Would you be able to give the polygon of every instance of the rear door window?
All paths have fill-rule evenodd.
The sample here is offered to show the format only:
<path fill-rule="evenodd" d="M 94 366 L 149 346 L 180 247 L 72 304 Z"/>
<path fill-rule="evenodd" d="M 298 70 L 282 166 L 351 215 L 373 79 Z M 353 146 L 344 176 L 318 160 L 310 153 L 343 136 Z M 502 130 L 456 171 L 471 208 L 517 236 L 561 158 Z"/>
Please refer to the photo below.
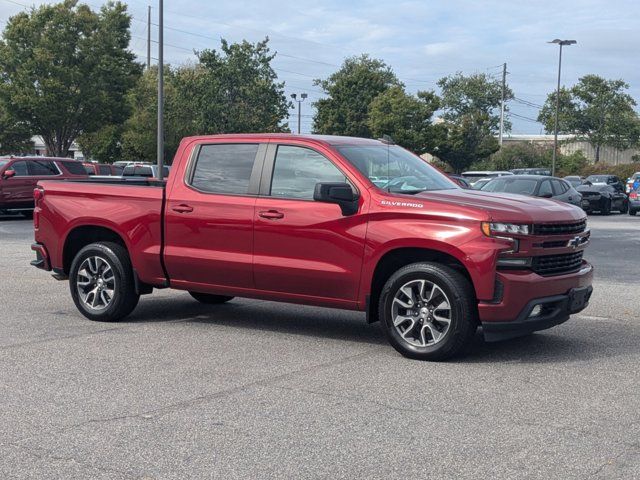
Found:
<path fill-rule="evenodd" d="M 544 180 L 541 184 L 538 193 L 539 196 L 546 195 L 550 194 L 553 195 L 552 187 L 551 186 L 551 182 L 548 180 Z"/>
<path fill-rule="evenodd" d="M 101 165 L 98 167 L 98 171 L 99 175 L 110 175 L 111 173 L 111 168 L 107 165 Z"/>
<path fill-rule="evenodd" d="M 63 167 L 70 173 L 74 175 L 86 175 L 86 171 L 84 166 L 83 166 L 81 162 L 77 161 L 64 161 L 66 162 L 62 162 Z"/>
<path fill-rule="evenodd" d="M 43 160 L 37 160 L 28 162 L 28 166 L 30 175 L 35 176 L 50 176 L 59 175 L 60 173 L 57 167 L 53 161 Z"/>
<path fill-rule="evenodd" d="M 201 191 L 211 193 L 224 194 L 247 195 L 251 176 L 259 147 L 258 143 L 250 144 L 210 144 L 201 146 L 198 155 L 191 177 L 190 185 Z"/>

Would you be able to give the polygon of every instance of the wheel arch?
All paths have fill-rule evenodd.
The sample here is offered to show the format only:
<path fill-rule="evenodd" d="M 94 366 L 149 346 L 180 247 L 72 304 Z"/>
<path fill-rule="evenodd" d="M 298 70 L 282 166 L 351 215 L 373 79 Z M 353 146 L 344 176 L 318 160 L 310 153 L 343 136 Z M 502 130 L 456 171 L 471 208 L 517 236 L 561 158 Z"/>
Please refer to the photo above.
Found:
<path fill-rule="evenodd" d="M 62 252 L 62 261 L 64 273 L 68 275 L 70 271 L 73 260 L 80 250 L 89 244 L 101 241 L 107 241 L 119 244 L 129 252 L 129 248 L 123 237 L 114 230 L 105 226 L 95 225 L 81 225 L 75 227 L 69 231 L 65 239 Z"/>
<path fill-rule="evenodd" d="M 367 322 L 372 323 L 378 320 L 378 301 L 381 290 L 388 278 L 396 271 L 404 266 L 414 263 L 423 262 L 433 262 L 450 267 L 462 274 L 470 283 L 473 289 L 474 285 L 472 276 L 468 268 L 463 261 L 464 255 L 452 247 L 447 249 L 430 246 L 397 246 L 387 250 L 378 258 L 370 275 L 363 282 L 368 288 L 366 299 Z"/>

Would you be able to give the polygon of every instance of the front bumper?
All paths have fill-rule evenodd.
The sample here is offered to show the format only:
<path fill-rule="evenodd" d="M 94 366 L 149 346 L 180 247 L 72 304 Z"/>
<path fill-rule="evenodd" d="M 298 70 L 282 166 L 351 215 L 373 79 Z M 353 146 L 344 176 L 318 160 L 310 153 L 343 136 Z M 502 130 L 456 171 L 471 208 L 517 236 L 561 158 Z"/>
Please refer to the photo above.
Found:
<path fill-rule="evenodd" d="M 499 297 L 490 302 L 479 302 L 478 306 L 479 314 L 486 340 L 490 341 L 513 337 L 554 326 L 567 320 L 571 314 L 586 308 L 592 290 L 593 268 L 588 262 L 584 261 L 578 272 L 554 276 L 542 276 L 530 271 L 499 271 L 496 275 Z M 585 304 L 578 309 L 574 308 L 569 304 L 574 291 L 584 292 L 588 291 Z M 541 305 L 542 309 L 541 316 L 529 317 L 536 305 Z"/>

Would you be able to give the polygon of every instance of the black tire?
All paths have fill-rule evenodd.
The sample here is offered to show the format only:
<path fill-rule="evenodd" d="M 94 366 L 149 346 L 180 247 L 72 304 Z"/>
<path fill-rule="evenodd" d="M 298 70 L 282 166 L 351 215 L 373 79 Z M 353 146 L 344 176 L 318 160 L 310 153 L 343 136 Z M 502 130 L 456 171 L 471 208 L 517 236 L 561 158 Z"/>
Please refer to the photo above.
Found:
<path fill-rule="evenodd" d="M 603 215 L 609 215 L 611 214 L 612 202 L 611 200 L 608 200 L 606 201 L 601 213 Z"/>
<path fill-rule="evenodd" d="M 624 201 L 621 208 L 620 208 L 619 212 L 622 214 L 623 214 L 627 213 L 628 209 L 628 202 L 626 201 Z"/>
<path fill-rule="evenodd" d="M 226 296 L 209 294 L 196 292 L 188 292 L 192 297 L 199 302 L 205 304 L 221 304 L 229 301 L 233 299 L 233 296 Z"/>
<path fill-rule="evenodd" d="M 34 210 L 30 210 L 26 211 L 22 211 L 21 213 L 25 219 L 33 219 L 34 212 L 32 211 Z"/>
<path fill-rule="evenodd" d="M 378 309 L 381 322 L 389 343 L 400 353 L 409 358 L 421 360 L 438 361 L 447 359 L 463 353 L 471 343 L 478 325 L 478 316 L 475 295 L 472 285 L 462 274 L 451 268 L 437 263 L 422 262 L 408 265 L 399 269 L 388 279 L 381 292 Z M 392 311 L 394 298 L 401 288 L 413 280 L 425 280 L 430 283 L 437 285 L 448 298 L 450 306 L 450 323 L 442 338 L 431 345 L 416 346 L 403 337 L 394 324 Z"/>
<path fill-rule="evenodd" d="M 127 250 L 119 244 L 108 242 L 99 242 L 88 245 L 79 251 L 72 263 L 69 275 L 69 282 L 72 297 L 79 311 L 90 320 L 97 321 L 111 322 L 121 320 L 134 310 L 139 300 L 139 296 L 135 291 L 135 285 L 132 266 Z M 109 304 L 104 308 L 97 310 L 90 308 L 80 297 L 78 284 L 79 280 L 78 275 L 81 265 L 92 256 L 100 258 L 110 266 L 115 280 L 112 297 Z"/>
<path fill-rule="evenodd" d="M 630 216 L 635 216 L 637 211 L 633 209 L 629 208 L 628 212 Z"/>

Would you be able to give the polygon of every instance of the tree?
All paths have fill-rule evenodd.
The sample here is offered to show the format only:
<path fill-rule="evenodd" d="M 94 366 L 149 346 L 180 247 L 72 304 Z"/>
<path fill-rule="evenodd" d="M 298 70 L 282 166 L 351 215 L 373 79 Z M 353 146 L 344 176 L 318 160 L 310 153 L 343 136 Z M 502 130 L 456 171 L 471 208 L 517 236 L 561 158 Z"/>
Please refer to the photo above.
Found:
<path fill-rule="evenodd" d="M 499 125 L 499 111 L 502 95 L 502 87 L 500 82 L 492 79 L 487 74 L 475 74 L 468 76 L 458 73 L 438 80 L 438 85 L 441 89 L 441 101 L 444 112 L 442 116 L 444 123 L 439 125 L 442 135 L 434 155 L 450 164 L 456 172 L 460 172 L 472 164 L 485 159 L 500 148 L 495 136 Z M 505 90 L 505 101 L 514 97 L 508 86 Z M 505 122 L 504 127 L 508 132 L 510 124 Z"/>
<path fill-rule="evenodd" d="M 369 108 L 372 101 L 379 95 L 394 86 L 402 86 L 390 67 L 380 60 L 370 58 L 367 54 L 359 56 L 347 58 L 339 70 L 335 72 L 326 79 L 315 79 L 314 85 L 320 86 L 328 96 L 315 102 L 316 112 L 313 122 L 313 129 L 315 133 L 364 137 L 371 137 L 372 133 L 368 121 Z"/>
<path fill-rule="evenodd" d="M 489 128 L 490 120 L 487 114 L 477 112 L 475 113 L 468 113 L 461 117 L 456 123 L 450 122 L 442 123 L 435 126 L 440 133 L 436 148 L 434 150 L 433 154 L 450 165 L 457 174 L 464 171 L 467 167 L 488 157 L 499 149 L 499 143 Z"/>
<path fill-rule="evenodd" d="M 73 0 L 67 0 L 55 5 L 43 5 L 28 12 L 20 13 L 10 19 L 0 41 L 0 100 L 17 123 L 23 123 L 34 133 L 42 136 L 49 155 L 67 156 L 71 144 L 79 134 L 96 132 L 106 124 L 119 124 L 127 118 L 129 113 L 124 98 L 127 91 L 135 82 L 141 68 L 134 60 L 134 54 L 128 50 L 130 17 L 126 13 L 126 6 L 121 3 L 108 2 L 97 12 Z"/>
<path fill-rule="evenodd" d="M 622 80 L 608 80 L 596 75 L 587 75 L 579 79 L 578 83 L 569 90 L 561 89 L 558 128 L 560 133 L 575 134 L 589 142 L 595 150 L 595 161 L 599 162 L 601 146 L 609 146 L 621 150 L 637 145 L 640 140 L 640 119 L 634 109 L 636 103 L 632 97 L 624 91 L 630 86 Z M 549 95 L 537 119 L 544 124 L 546 132 L 553 132 L 556 106 L 556 92 Z"/>
<path fill-rule="evenodd" d="M 431 122 L 432 115 L 439 107 L 438 97 L 432 92 L 418 92 L 416 96 L 407 94 L 401 86 L 397 85 L 390 88 L 376 97 L 370 104 L 367 123 L 372 135 L 378 138 L 386 134 L 392 137 L 396 143 L 418 154 L 422 154 L 428 151 L 432 151 L 435 146 L 434 133 Z"/>
<path fill-rule="evenodd" d="M 103 127 L 99 130 L 95 132 L 81 134 L 77 140 L 78 145 L 86 158 L 98 161 L 102 163 L 112 163 L 122 159 L 122 136 L 123 126 L 110 124 Z"/>
<path fill-rule="evenodd" d="M 284 93 L 284 84 L 276 81 L 277 77 L 270 63 L 275 56 L 269 53 L 268 39 L 254 44 L 245 42 L 230 44 L 223 39 L 221 43 L 221 51 L 205 50 L 197 54 L 199 63 L 178 68 L 165 66 L 165 107 L 164 111 L 165 131 L 165 161 L 170 162 L 183 136 L 225 133 L 278 132 L 288 129 L 285 121 L 290 105 Z M 153 161 L 156 157 L 156 128 L 157 106 L 156 98 L 157 69 L 153 68 L 144 73 L 128 96 L 129 105 L 133 112 L 131 118 L 126 122 L 123 137 L 123 154 L 126 159 Z"/>
<path fill-rule="evenodd" d="M 275 54 L 271 54 L 268 47 L 268 38 L 254 44 L 246 41 L 230 44 L 223 38 L 220 51 L 209 49 L 196 53 L 199 61 L 195 71 L 177 78 L 177 94 L 183 101 L 196 100 L 198 108 L 195 112 L 194 125 L 199 133 L 274 132 L 279 132 L 289 128 L 284 122 L 291 104 L 286 99 L 283 82 L 277 82 L 277 75 L 271 66 L 271 61 L 275 58 Z"/>
<path fill-rule="evenodd" d="M 443 119 L 450 122 L 458 123 L 468 115 L 476 116 L 480 114 L 487 117 L 489 130 L 493 133 L 498 132 L 500 116 L 499 114 L 502 95 L 502 83 L 483 73 L 479 73 L 466 76 L 459 72 L 454 75 L 442 78 L 437 83 L 441 90 L 442 105 L 444 109 Z M 505 101 L 512 99 L 514 94 L 507 85 L 505 91 Z M 505 131 L 509 131 L 511 124 L 505 120 Z M 505 106 L 505 111 L 509 110 Z"/>
<path fill-rule="evenodd" d="M 17 154 L 26 153 L 33 148 L 33 143 L 31 140 L 31 133 L 29 127 L 23 122 L 18 122 L 10 116 L 4 107 L 0 104 L 0 154 L 4 155 L 9 154 Z"/>

